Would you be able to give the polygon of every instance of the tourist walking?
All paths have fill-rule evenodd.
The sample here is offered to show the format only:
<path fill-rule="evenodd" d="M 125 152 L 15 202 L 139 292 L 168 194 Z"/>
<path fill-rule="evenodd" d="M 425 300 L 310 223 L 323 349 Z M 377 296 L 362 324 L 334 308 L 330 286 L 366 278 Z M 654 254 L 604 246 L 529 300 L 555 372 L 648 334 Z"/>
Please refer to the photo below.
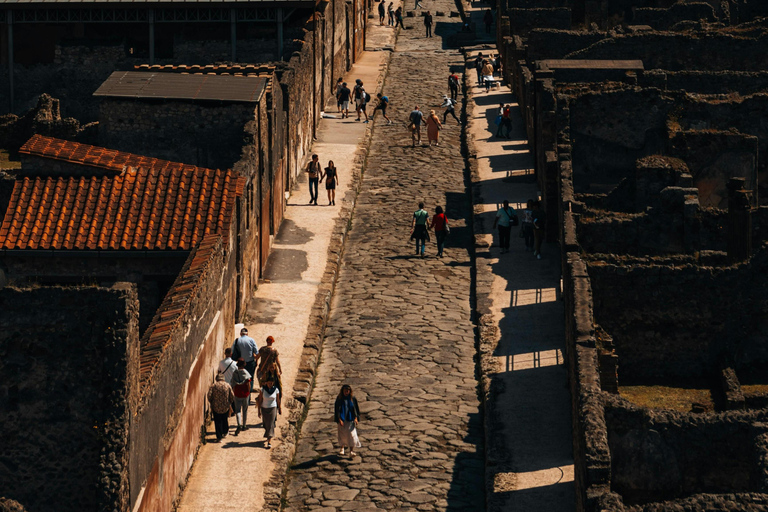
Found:
<path fill-rule="evenodd" d="M 456 101 L 450 97 L 449 99 L 447 95 L 443 95 L 443 103 L 439 106 L 445 108 L 443 119 L 443 123 L 446 123 L 447 115 L 451 115 L 455 118 L 460 125 L 461 122 L 455 113 L 455 107 Z"/>
<path fill-rule="evenodd" d="M 474 66 L 477 74 L 477 85 L 479 86 L 483 85 L 482 72 L 484 60 L 483 54 L 481 51 L 476 57 L 474 62 Z"/>
<path fill-rule="evenodd" d="M 409 127 L 411 131 L 412 135 L 412 147 L 415 147 L 418 142 L 419 146 L 421 143 L 421 128 L 422 124 L 426 124 L 424 120 L 423 114 L 420 110 L 417 104 L 414 109 L 410 114 L 409 118 L 410 122 Z"/>
<path fill-rule="evenodd" d="M 354 450 L 361 447 L 356 428 L 360 418 L 360 413 L 358 403 L 354 396 L 351 386 L 345 384 L 341 388 L 334 405 L 334 419 L 337 424 L 338 441 L 340 446 L 340 454 L 344 456 L 347 446 L 349 449 L 349 455 L 354 456 Z"/>
<path fill-rule="evenodd" d="M 394 26 L 395 24 L 395 14 L 393 6 L 393 2 L 389 2 L 387 10 L 388 14 L 388 26 Z"/>
<path fill-rule="evenodd" d="M 386 11 L 385 10 L 385 1 L 381 0 L 378 6 L 378 10 L 379 16 L 380 25 L 383 26 L 384 24 Z"/>
<path fill-rule="evenodd" d="M 493 67 L 488 60 L 484 60 L 481 72 L 482 72 L 483 80 L 485 86 L 486 92 L 489 92 L 491 85 L 494 81 L 493 72 Z"/>
<path fill-rule="evenodd" d="M 396 21 L 395 28 L 397 28 L 398 23 L 402 29 L 405 29 L 403 22 L 403 17 L 402 8 L 400 7 L 399 6 L 395 12 L 395 17 Z"/>
<path fill-rule="evenodd" d="M 488 34 L 492 33 L 491 32 L 492 25 L 494 21 L 494 18 L 491 9 L 487 9 L 484 14 L 483 20 L 485 24 L 486 32 Z"/>
<path fill-rule="evenodd" d="M 389 97 L 382 95 L 382 92 L 377 94 L 378 103 L 374 110 L 380 110 L 385 120 L 387 120 L 387 125 L 392 123 L 391 119 L 387 115 L 387 110 L 389 103 Z"/>
<path fill-rule="evenodd" d="M 512 125 L 510 115 L 510 105 L 500 104 L 499 111 L 500 121 L 497 128 L 496 137 L 499 138 L 509 138 L 512 130 Z M 502 134 L 506 127 L 506 136 Z"/>
<path fill-rule="evenodd" d="M 282 390 L 281 378 L 282 370 L 279 359 L 279 354 L 274 345 L 275 339 L 271 336 L 267 336 L 266 341 L 267 345 L 260 350 L 261 355 L 259 368 L 257 372 L 257 376 L 260 386 L 264 384 L 268 380 L 272 380 L 278 388 Z M 274 372 L 272 368 L 274 365 Z"/>
<path fill-rule="evenodd" d="M 423 8 L 423 6 L 420 2 L 420 0 L 415 0 L 415 2 L 414 9 Z"/>
<path fill-rule="evenodd" d="M 459 88 L 460 84 L 458 75 L 452 73 L 448 78 L 448 84 L 450 91 L 452 100 L 456 101 L 458 97 Z"/>
<path fill-rule="evenodd" d="M 508 253 L 509 251 L 511 227 L 518 225 L 518 218 L 513 208 L 509 206 L 509 201 L 504 199 L 503 205 L 497 212 L 493 226 L 494 230 L 498 224 L 499 238 L 499 245 L 501 249 L 501 253 Z"/>
<path fill-rule="evenodd" d="M 347 83 L 343 81 L 342 86 L 337 95 L 337 101 L 340 105 L 341 110 L 342 114 L 342 119 L 349 117 L 349 106 L 351 95 L 351 90 L 347 87 Z"/>
<path fill-rule="evenodd" d="M 450 232 L 450 228 L 448 224 L 447 216 L 444 213 L 442 207 L 438 205 L 435 209 L 435 214 L 432 219 L 431 224 L 435 232 L 437 247 L 437 256 L 441 259 L 443 256 L 444 247 L 447 236 Z"/>
<path fill-rule="evenodd" d="M 328 197 L 329 205 L 335 205 L 335 193 L 336 187 L 338 183 L 338 173 L 333 161 L 332 160 L 328 162 L 328 167 L 325 168 L 324 173 L 321 175 L 320 182 L 322 182 L 324 178 L 326 181 L 326 189 Z"/>
<path fill-rule="evenodd" d="M 356 110 L 357 116 L 357 121 L 361 121 L 361 112 L 365 118 L 365 123 L 369 122 L 367 113 L 366 112 L 366 104 L 369 97 L 367 93 L 364 88 L 362 80 L 356 78 L 356 84 L 353 90 L 353 94 L 355 101 Z"/>
<path fill-rule="evenodd" d="M 534 254 L 537 259 L 541 259 L 541 247 L 545 236 L 546 220 L 546 212 L 542 209 L 540 201 L 535 201 L 534 208 L 532 215 L 533 219 L 534 237 Z"/>
<path fill-rule="evenodd" d="M 432 37 L 432 33 L 433 17 L 430 12 L 431 11 L 426 11 L 425 15 L 424 16 L 424 23 L 426 31 L 426 37 L 430 38 Z"/>
<path fill-rule="evenodd" d="M 522 213 L 521 226 L 520 228 L 521 236 L 524 240 L 526 252 L 534 249 L 534 232 L 533 221 L 534 201 L 530 199 L 526 202 L 526 206 Z"/>
<path fill-rule="evenodd" d="M 237 363 L 231 358 L 232 352 L 232 348 L 229 347 L 225 349 L 225 358 L 219 362 L 218 370 L 218 374 L 223 374 L 227 383 L 231 384 L 232 375 L 233 375 L 237 368 Z"/>
<path fill-rule="evenodd" d="M 434 141 L 436 146 L 439 146 L 439 134 L 442 127 L 442 124 L 439 119 L 434 110 L 430 110 L 430 112 L 426 120 L 428 140 L 430 147 Z"/>
<path fill-rule="evenodd" d="M 226 383 L 225 378 L 223 374 L 218 374 L 213 385 L 208 389 L 207 398 L 212 412 L 216 436 L 216 442 L 220 442 L 228 433 L 228 419 L 230 415 L 234 398 L 233 390 L 230 385 Z"/>
<path fill-rule="evenodd" d="M 306 171 L 308 175 L 310 198 L 309 204 L 317 205 L 319 177 L 321 173 L 321 165 L 317 154 L 313 154 L 310 161 L 307 166 Z"/>
<path fill-rule="evenodd" d="M 429 228 L 429 217 L 428 213 L 424 208 L 424 202 L 419 202 L 419 209 L 413 214 L 410 239 L 415 241 L 416 253 L 417 257 L 419 254 L 423 258 L 425 254 L 425 248 L 426 242 L 429 238 L 428 230 Z"/>
<path fill-rule="evenodd" d="M 342 88 L 346 85 L 341 77 L 339 77 L 336 83 L 334 92 L 333 93 L 337 100 L 337 112 L 342 113 L 342 103 L 340 99 L 340 92 Z"/>
<path fill-rule="evenodd" d="M 232 347 L 232 359 L 236 361 L 242 357 L 245 362 L 245 368 L 251 375 L 255 374 L 256 367 L 258 359 L 258 349 L 255 340 L 254 340 L 248 336 L 248 331 L 246 328 L 242 328 L 240 332 L 240 337 L 235 340 Z M 253 390 L 253 386 L 251 386 L 251 390 Z"/>
<path fill-rule="evenodd" d="M 282 414 L 281 405 L 281 391 L 272 380 L 266 380 L 262 386 L 257 399 L 258 411 L 259 417 L 263 419 L 264 435 L 266 439 L 266 448 L 271 448 L 271 440 L 275 434 L 277 415 Z"/>
<path fill-rule="evenodd" d="M 237 361 L 237 370 L 234 374 L 232 380 L 232 386 L 234 397 L 234 411 L 236 416 L 237 426 L 235 434 L 236 436 L 242 431 L 247 430 L 247 415 L 250 398 L 252 376 L 245 368 L 245 363 L 242 358 Z"/>

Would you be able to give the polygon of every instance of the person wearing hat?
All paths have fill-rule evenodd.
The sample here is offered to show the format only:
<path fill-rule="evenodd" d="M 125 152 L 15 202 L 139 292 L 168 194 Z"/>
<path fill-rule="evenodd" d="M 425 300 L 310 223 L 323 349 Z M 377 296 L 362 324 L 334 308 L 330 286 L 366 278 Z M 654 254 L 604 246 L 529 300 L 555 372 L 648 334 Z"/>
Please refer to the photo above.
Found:
<path fill-rule="evenodd" d="M 255 375 L 256 371 L 257 362 L 259 358 L 259 352 L 255 340 L 248 336 L 248 330 L 245 328 L 241 328 L 240 335 L 234 342 L 232 348 L 232 359 L 236 361 L 241 358 L 245 361 L 245 368 L 251 376 Z M 253 382 L 251 382 L 251 391 L 253 391 Z"/>
<path fill-rule="evenodd" d="M 349 106 L 351 95 L 351 90 L 347 86 L 347 82 L 342 82 L 341 87 L 337 94 L 337 102 L 341 104 L 340 108 L 342 115 L 342 119 L 346 117 L 347 119 L 349 116 Z"/>
<path fill-rule="evenodd" d="M 450 98 L 445 94 L 443 97 L 443 102 L 440 106 L 445 108 L 443 119 L 443 123 L 446 123 L 447 115 L 451 115 L 455 118 L 460 125 L 461 122 L 455 113 L 455 106 L 456 102 L 454 99 Z"/>

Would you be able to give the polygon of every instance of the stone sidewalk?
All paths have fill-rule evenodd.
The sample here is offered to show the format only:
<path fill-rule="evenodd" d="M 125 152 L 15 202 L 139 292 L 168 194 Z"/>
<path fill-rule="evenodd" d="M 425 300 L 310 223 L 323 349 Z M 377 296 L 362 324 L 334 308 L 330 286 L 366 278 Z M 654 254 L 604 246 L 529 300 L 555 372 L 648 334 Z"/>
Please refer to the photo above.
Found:
<path fill-rule="evenodd" d="M 356 122 L 352 116 L 346 120 L 327 118 L 321 120 L 312 152 L 317 153 L 324 166 L 332 159 L 339 170 L 339 185 L 336 192 L 336 206 L 328 206 L 324 183 L 320 185 L 318 206 L 310 206 L 306 176 L 301 176 L 299 185 L 292 191 L 281 227 L 274 240 L 264 279 L 257 290 L 247 314 L 251 320 L 248 324 L 249 335 L 255 339 L 259 347 L 264 346 L 266 337 L 271 334 L 275 339 L 283 371 L 284 396 L 290 399 L 293 395 L 300 360 L 312 313 L 330 255 L 339 248 L 330 247 L 337 224 L 348 220 L 355 197 L 354 184 L 358 179 L 370 134 L 369 125 Z M 252 510 L 275 509 L 275 503 L 265 503 L 264 485 L 280 471 L 279 461 L 290 458 L 291 447 L 281 443 L 292 436 L 285 417 L 278 417 L 278 434 L 271 451 L 266 449 L 260 420 L 254 405 L 249 408 L 248 424 L 251 428 L 236 436 L 230 435 L 220 444 L 206 444 L 201 447 L 178 506 L 180 512 L 200 512 L 242 506 Z M 345 76 L 347 82 L 353 85 L 356 78 L 361 78 L 372 94 L 383 79 L 389 52 L 366 51 Z M 394 29 L 377 25 L 368 27 L 368 48 L 374 49 L 393 44 L 395 37 Z M 237 468 L 247 468 L 244 478 L 236 478 Z M 207 441 L 215 438 L 210 424 Z M 234 434 L 234 418 L 229 421 Z M 330 103 L 335 111 L 335 100 Z"/>
<path fill-rule="evenodd" d="M 511 252 L 501 255 L 492 228 L 495 214 L 505 198 L 520 213 L 528 199 L 538 199 L 538 193 L 533 171 L 534 164 L 519 107 L 506 85 L 487 92 L 476 84 L 476 76 L 471 76 L 468 136 L 474 192 L 474 226 L 476 246 L 477 291 L 482 369 L 487 399 L 485 413 L 487 447 L 486 470 L 488 493 L 487 511 L 515 510 L 534 512 L 566 511 L 575 509 L 570 402 L 563 356 L 564 343 L 563 306 L 560 296 L 560 260 L 557 244 L 543 244 L 543 259 L 537 261 L 518 236 L 518 227 L 512 230 Z M 513 104 L 513 129 L 509 138 L 497 138 L 495 120 L 501 102 Z M 488 49 L 468 51 L 468 59 L 473 59 L 478 51 L 488 54 Z M 476 9 L 471 17 L 480 19 L 482 10 Z"/>
<path fill-rule="evenodd" d="M 417 103 L 427 112 L 441 103 L 450 71 L 463 72 L 463 58 L 459 52 L 444 47 L 442 37 L 459 29 L 461 18 L 436 17 L 435 37 L 426 39 L 421 17 L 405 18 L 408 29 L 400 32 L 383 90 L 391 99 L 393 126 L 375 126 L 362 184 L 345 248 L 314 388 L 288 482 L 286 510 L 356 510 L 478 510 L 483 508 L 483 432 L 475 363 L 475 339 L 471 315 L 471 234 L 467 225 L 472 210 L 465 184 L 465 163 L 461 150 L 461 127 L 450 117 L 441 133 L 440 147 L 422 146 L 413 149 L 406 126 L 408 114 Z M 411 218 L 421 200 L 432 213 L 437 204 L 446 208 L 452 230 L 443 259 L 437 259 L 434 240 L 428 244 L 428 258 L 416 258 L 409 238 Z M 339 455 L 332 406 L 342 384 L 351 383 L 363 413 L 359 429 L 363 446 L 353 458 Z M 456 7 L 450 0 L 426 0 L 424 9 L 449 13 Z"/>

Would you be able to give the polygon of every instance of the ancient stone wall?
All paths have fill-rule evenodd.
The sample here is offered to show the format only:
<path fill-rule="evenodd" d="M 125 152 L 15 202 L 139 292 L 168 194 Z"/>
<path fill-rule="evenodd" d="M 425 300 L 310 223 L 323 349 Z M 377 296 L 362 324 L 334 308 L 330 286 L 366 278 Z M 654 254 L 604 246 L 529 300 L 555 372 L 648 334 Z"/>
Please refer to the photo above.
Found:
<path fill-rule="evenodd" d="M 689 93 L 712 94 L 724 94 L 737 93 L 743 96 L 768 91 L 768 71 L 747 72 L 743 71 L 684 71 L 645 70 L 639 78 L 639 85 L 658 88 L 662 90 L 679 91 L 685 91 Z"/>
<path fill-rule="evenodd" d="M 140 401 L 132 412 L 129 457 L 131 507 L 135 510 L 170 510 L 190 469 L 199 444 L 207 410 L 205 395 L 213 380 L 216 365 L 224 346 L 231 342 L 235 323 L 236 277 L 234 242 L 231 237 L 228 246 L 217 244 L 203 252 L 199 249 L 190 254 L 177 283 L 190 271 L 197 276 L 194 295 L 187 298 L 184 303 L 173 306 L 185 308 L 171 330 L 163 334 L 162 351 L 153 358 L 151 371 L 144 372 L 140 390 Z M 142 343 L 153 337 L 154 330 L 150 328 L 142 339 Z M 162 308 L 157 315 L 164 315 Z"/>
<path fill-rule="evenodd" d="M 99 144 L 105 147 L 208 168 L 229 169 L 239 159 L 245 136 L 242 129 L 254 118 L 257 106 L 252 103 L 223 103 L 180 101 L 127 100 L 112 98 L 102 98 L 100 107 L 99 132 Z"/>
<path fill-rule="evenodd" d="M 134 285 L 117 284 L 111 288 L 89 287 L 7 287 L 0 290 L 0 401 L 4 412 L 0 417 L 0 436 L 3 440 L 0 473 L 4 495 L 20 502 L 31 512 L 55 510 L 67 511 L 128 509 L 127 449 L 129 409 L 138 380 L 138 299 Z"/>

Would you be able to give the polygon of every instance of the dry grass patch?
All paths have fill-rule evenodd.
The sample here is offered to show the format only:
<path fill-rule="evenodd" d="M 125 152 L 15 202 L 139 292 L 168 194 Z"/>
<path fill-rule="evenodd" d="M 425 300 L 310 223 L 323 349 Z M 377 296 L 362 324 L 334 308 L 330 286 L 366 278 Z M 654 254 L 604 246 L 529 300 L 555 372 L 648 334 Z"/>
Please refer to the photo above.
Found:
<path fill-rule="evenodd" d="M 668 409 L 680 412 L 690 412 L 693 404 L 701 404 L 708 411 L 714 410 L 714 403 L 710 389 L 695 389 L 661 386 L 619 386 L 619 395 L 636 405 L 653 409 Z"/>

